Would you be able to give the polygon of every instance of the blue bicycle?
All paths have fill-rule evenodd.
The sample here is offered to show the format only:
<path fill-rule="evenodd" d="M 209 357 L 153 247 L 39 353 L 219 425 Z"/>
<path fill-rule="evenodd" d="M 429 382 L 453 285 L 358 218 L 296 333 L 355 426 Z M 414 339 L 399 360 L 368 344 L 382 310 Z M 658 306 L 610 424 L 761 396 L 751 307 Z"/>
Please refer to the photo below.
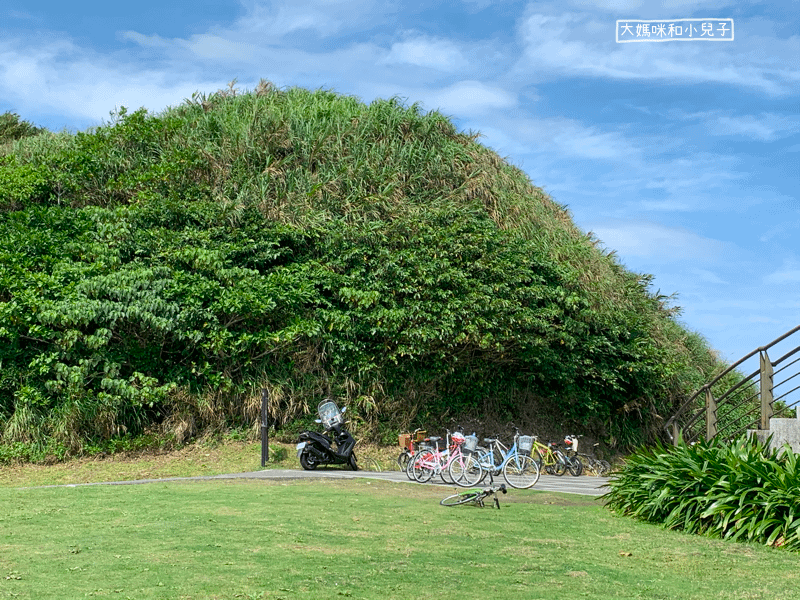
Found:
<path fill-rule="evenodd" d="M 531 456 L 533 441 L 532 436 L 520 436 L 517 430 L 512 446 L 508 448 L 497 438 L 485 438 L 486 449 L 477 449 L 463 461 L 463 466 L 457 467 L 464 472 L 450 473 L 453 480 L 464 487 L 472 487 L 484 480 L 487 474 L 492 478 L 502 473 L 504 479 L 509 486 L 519 489 L 528 489 L 537 483 L 540 475 L 539 466 Z"/>

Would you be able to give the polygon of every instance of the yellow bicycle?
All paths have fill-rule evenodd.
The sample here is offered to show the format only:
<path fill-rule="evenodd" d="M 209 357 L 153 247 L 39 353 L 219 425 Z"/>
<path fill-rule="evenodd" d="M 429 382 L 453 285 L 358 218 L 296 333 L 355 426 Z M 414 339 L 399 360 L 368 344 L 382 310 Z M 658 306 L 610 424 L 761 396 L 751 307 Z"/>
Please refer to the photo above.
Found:
<path fill-rule="evenodd" d="M 544 444 L 538 441 L 538 436 L 533 436 L 533 447 L 531 451 L 531 456 L 538 466 L 540 470 L 552 475 L 562 476 L 567 471 L 568 463 L 566 457 L 558 447 L 558 443 L 549 442 L 548 444 Z"/>

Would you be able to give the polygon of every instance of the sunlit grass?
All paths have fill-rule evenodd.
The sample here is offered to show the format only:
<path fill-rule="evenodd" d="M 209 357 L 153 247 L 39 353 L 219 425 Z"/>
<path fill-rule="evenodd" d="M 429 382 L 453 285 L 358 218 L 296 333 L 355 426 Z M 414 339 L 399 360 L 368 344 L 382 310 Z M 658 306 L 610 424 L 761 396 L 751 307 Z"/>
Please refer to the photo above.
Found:
<path fill-rule="evenodd" d="M 496 597 L 526 600 L 551 597 L 708 599 L 759 598 L 778 600 L 795 599 L 798 582 L 795 556 L 761 547 L 697 538 L 616 517 L 591 498 L 531 491 L 513 491 L 501 499 L 501 509 L 439 506 L 444 488 L 361 480 L 342 482 L 317 480 L 278 483 L 267 481 L 183 483 L 0 490 L 0 598 L 216 598 L 441 598 L 472 592 Z"/>

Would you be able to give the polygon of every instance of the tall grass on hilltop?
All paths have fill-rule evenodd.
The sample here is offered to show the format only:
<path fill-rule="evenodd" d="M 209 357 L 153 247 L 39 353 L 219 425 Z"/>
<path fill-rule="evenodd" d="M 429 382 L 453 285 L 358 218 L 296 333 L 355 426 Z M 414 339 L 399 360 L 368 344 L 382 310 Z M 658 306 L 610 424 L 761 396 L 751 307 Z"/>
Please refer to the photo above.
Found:
<path fill-rule="evenodd" d="M 108 124 L 78 134 L 35 132 L 0 147 L 0 429 L 5 455 L 32 458 L 75 454 L 117 438 L 153 431 L 180 441 L 208 430 L 251 426 L 257 422 L 261 386 L 270 389 L 271 411 L 279 427 L 304 416 L 323 395 L 332 394 L 351 406 L 361 432 L 391 439 L 396 428 L 473 417 L 559 434 L 565 428 L 590 434 L 619 449 L 656 438 L 668 413 L 721 366 L 702 338 L 680 326 L 666 299 L 650 291 L 651 277 L 630 272 L 574 225 L 568 213 L 523 174 L 438 113 L 392 99 L 367 103 L 327 91 L 279 90 L 263 81 L 255 91 L 200 94 L 159 114 L 120 109 Z"/>
<path fill-rule="evenodd" d="M 624 467 L 611 478 L 610 491 L 604 497 L 611 509 L 647 522 L 662 524 L 667 528 L 728 539 L 761 543 L 800 551 L 800 468 L 797 455 L 787 446 L 783 449 L 770 449 L 767 443 L 743 436 L 731 444 L 720 439 L 689 445 L 682 443 L 674 447 L 657 446 L 639 451 L 628 458 Z"/>

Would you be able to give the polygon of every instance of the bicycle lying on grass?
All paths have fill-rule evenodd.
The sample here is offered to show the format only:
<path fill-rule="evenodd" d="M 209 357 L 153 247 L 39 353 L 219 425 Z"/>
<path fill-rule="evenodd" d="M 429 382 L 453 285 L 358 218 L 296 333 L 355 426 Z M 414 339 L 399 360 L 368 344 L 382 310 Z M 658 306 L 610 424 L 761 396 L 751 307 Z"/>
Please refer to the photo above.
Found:
<path fill-rule="evenodd" d="M 492 497 L 494 503 L 496 508 L 500 509 L 499 500 L 497 496 L 497 492 L 507 493 L 506 485 L 502 485 L 479 489 L 473 489 L 460 492 L 444 498 L 439 502 L 443 506 L 457 506 L 471 503 L 484 508 L 486 498 Z"/>

